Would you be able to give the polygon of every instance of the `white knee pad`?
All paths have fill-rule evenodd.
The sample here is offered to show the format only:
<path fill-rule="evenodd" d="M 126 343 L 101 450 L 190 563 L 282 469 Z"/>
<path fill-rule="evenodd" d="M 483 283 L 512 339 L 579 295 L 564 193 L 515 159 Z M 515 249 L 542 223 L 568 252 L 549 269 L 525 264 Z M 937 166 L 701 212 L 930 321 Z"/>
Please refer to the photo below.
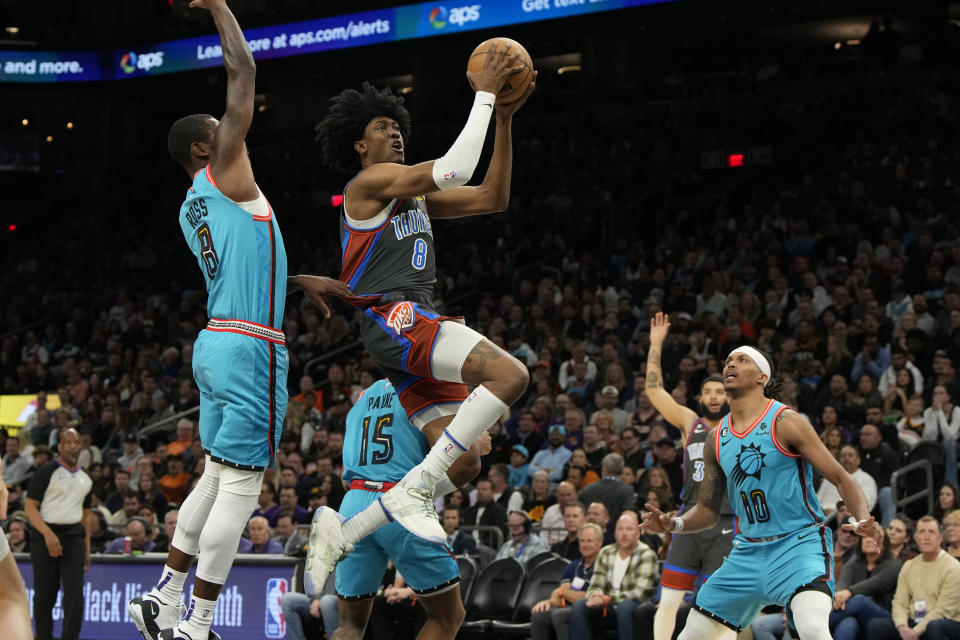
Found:
<path fill-rule="evenodd" d="M 446 381 L 463 383 L 461 369 L 467 357 L 474 346 L 483 339 L 482 335 L 459 321 L 442 321 L 439 334 L 431 356 L 431 366 L 434 378 Z"/>
<path fill-rule="evenodd" d="M 220 486 L 208 519 L 200 535 L 199 544 L 200 550 L 196 575 L 200 579 L 216 584 L 224 584 L 236 554 L 241 535 L 251 515 L 255 509 L 262 484 L 263 472 L 239 470 L 224 466 L 220 469 Z"/>
<path fill-rule="evenodd" d="M 8 541 L 6 535 L 2 529 L 0 529 L 0 561 L 4 560 L 10 553 L 10 549 Z"/>
<path fill-rule="evenodd" d="M 791 599 L 790 606 L 795 627 L 801 640 L 831 640 L 831 635 L 829 629 L 829 616 L 832 610 L 833 601 L 830 596 L 822 592 L 813 590 L 806 590 L 797 594 Z"/>
<path fill-rule="evenodd" d="M 722 624 L 695 610 L 691 610 L 688 616 L 683 630 L 680 635 L 678 640 L 734 640 L 736 637 L 736 632 Z"/>
<path fill-rule="evenodd" d="M 199 539 L 218 493 L 221 470 L 226 468 L 219 464 L 211 462 L 208 455 L 204 472 L 193 490 L 182 504 L 178 514 L 178 520 L 171 545 L 189 555 L 196 555 L 199 550 Z"/>

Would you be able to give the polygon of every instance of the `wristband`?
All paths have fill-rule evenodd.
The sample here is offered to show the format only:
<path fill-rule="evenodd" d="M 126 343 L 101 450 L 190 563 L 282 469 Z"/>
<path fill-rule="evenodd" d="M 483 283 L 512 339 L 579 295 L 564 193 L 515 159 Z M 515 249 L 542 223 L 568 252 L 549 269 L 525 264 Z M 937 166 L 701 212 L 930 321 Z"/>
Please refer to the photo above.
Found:
<path fill-rule="evenodd" d="M 674 533 L 679 533 L 683 531 L 684 527 L 684 520 L 680 517 L 675 517 L 674 520 L 674 526 L 671 532 Z"/>

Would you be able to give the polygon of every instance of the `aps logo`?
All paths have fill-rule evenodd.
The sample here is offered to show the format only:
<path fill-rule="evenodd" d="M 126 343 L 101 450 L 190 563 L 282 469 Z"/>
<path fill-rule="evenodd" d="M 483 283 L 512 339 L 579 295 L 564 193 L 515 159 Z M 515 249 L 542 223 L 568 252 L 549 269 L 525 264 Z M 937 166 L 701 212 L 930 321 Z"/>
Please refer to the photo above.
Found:
<path fill-rule="evenodd" d="M 164 61 L 163 58 L 165 52 L 151 52 L 139 54 L 131 51 L 122 56 L 120 60 L 120 66 L 125 74 L 130 74 L 134 72 L 138 69 L 145 71 L 162 66 Z"/>
<path fill-rule="evenodd" d="M 481 4 L 474 4 L 472 5 L 462 6 L 449 9 L 443 6 L 438 6 L 433 8 L 428 15 L 429 23 L 436 29 L 442 29 L 449 23 L 456 26 L 462 26 L 470 22 L 478 21 L 480 17 Z"/>

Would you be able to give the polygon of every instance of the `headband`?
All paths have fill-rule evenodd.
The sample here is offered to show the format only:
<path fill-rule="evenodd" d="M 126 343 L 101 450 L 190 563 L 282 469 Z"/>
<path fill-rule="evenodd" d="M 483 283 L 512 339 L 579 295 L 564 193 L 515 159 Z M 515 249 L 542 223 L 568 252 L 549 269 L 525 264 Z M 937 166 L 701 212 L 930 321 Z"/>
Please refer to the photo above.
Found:
<path fill-rule="evenodd" d="M 738 353 L 745 355 L 755 362 L 759 369 L 767 376 L 768 380 L 765 386 L 769 384 L 772 379 L 772 375 L 769 363 L 765 357 L 756 349 L 750 346 L 742 346 L 733 350 L 729 355 L 732 356 Z"/>

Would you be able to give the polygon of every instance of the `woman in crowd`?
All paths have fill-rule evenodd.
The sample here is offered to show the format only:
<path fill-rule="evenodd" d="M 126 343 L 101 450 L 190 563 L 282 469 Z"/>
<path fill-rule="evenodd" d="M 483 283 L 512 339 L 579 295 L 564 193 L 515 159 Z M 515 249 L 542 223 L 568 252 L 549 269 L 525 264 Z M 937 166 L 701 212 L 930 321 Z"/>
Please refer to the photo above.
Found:
<path fill-rule="evenodd" d="M 549 474 L 543 470 L 539 470 L 532 475 L 529 497 L 524 502 L 522 508 L 528 515 L 533 522 L 541 522 L 546 509 L 557 502 L 556 498 L 553 494 L 549 479 Z"/>
<path fill-rule="evenodd" d="M 671 492 L 662 487 L 648 488 L 645 494 L 645 502 L 637 507 L 643 509 L 645 503 L 648 503 L 668 514 L 674 511 L 673 497 Z"/>
<path fill-rule="evenodd" d="M 890 388 L 883 399 L 883 409 L 884 415 L 888 416 L 895 412 L 902 416 L 908 412 L 908 405 L 910 396 L 914 393 L 914 376 L 910 370 L 905 367 L 897 372 L 895 385 Z"/>
<path fill-rule="evenodd" d="M 137 485 L 137 489 L 140 496 L 141 503 L 152 507 L 158 519 L 162 519 L 168 508 L 168 503 L 163 493 L 157 485 L 155 476 L 151 471 L 141 472 Z"/>
<path fill-rule="evenodd" d="M 897 579 L 902 563 L 891 551 L 890 540 L 885 536 L 881 547 L 873 538 L 862 537 L 854 557 L 845 563 L 836 584 L 836 594 L 834 598 L 834 611 L 830 614 L 829 623 L 834 640 L 856 640 L 861 630 L 865 629 L 869 620 L 879 617 L 889 617 L 891 603 L 897 584 Z"/>
<path fill-rule="evenodd" d="M 960 510 L 955 510 L 946 514 L 943 519 L 943 527 L 944 549 L 953 557 L 960 560 Z"/>
<path fill-rule="evenodd" d="M 839 455 L 840 451 L 845 444 L 843 432 L 841 427 L 834 425 L 823 430 L 821 434 L 821 439 L 826 447 L 834 457 L 839 460 Z M 824 408 L 824 413 L 833 408 L 828 406 Z"/>
<path fill-rule="evenodd" d="M 327 500 L 326 505 L 335 510 L 339 510 L 341 502 L 345 494 L 342 482 L 339 476 L 335 473 L 328 473 L 323 476 L 320 487 Z"/>
<path fill-rule="evenodd" d="M 887 538 L 889 540 L 892 555 L 904 562 L 917 556 L 917 551 L 912 540 L 913 526 L 912 520 L 903 514 L 897 514 L 889 523 L 886 530 Z"/>
<path fill-rule="evenodd" d="M 653 466 L 646 470 L 643 474 L 638 483 L 637 490 L 637 495 L 646 496 L 651 489 L 663 489 L 667 495 L 673 495 L 673 490 L 668 476 L 665 470 L 658 466 Z"/>
<path fill-rule="evenodd" d="M 924 428 L 924 405 L 922 396 L 918 394 L 914 394 L 908 399 L 905 415 L 897 422 L 898 437 L 902 446 L 909 448 L 915 445 L 921 441 Z"/>
<path fill-rule="evenodd" d="M 565 478 L 571 467 L 581 468 L 585 470 L 583 481 L 580 489 L 600 479 L 599 474 L 593 470 L 587 457 L 585 452 L 581 447 L 573 450 L 571 457 L 564 466 L 563 474 Z"/>
<path fill-rule="evenodd" d="M 862 374 L 858 380 L 856 389 L 852 395 L 852 398 L 859 406 L 864 407 L 882 404 L 883 398 L 878 390 L 877 381 L 874 377 L 868 374 Z"/>
<path fill-rule="evenodd" d="M 945 515 L 955 510 L 960 509 L 960 500 L 958 500 L 958 489 L 957 485 L 945 481 L 941 486 L 938 493 L 938 499 L 934 507 L 934 517 L 942 521 Z"/>

